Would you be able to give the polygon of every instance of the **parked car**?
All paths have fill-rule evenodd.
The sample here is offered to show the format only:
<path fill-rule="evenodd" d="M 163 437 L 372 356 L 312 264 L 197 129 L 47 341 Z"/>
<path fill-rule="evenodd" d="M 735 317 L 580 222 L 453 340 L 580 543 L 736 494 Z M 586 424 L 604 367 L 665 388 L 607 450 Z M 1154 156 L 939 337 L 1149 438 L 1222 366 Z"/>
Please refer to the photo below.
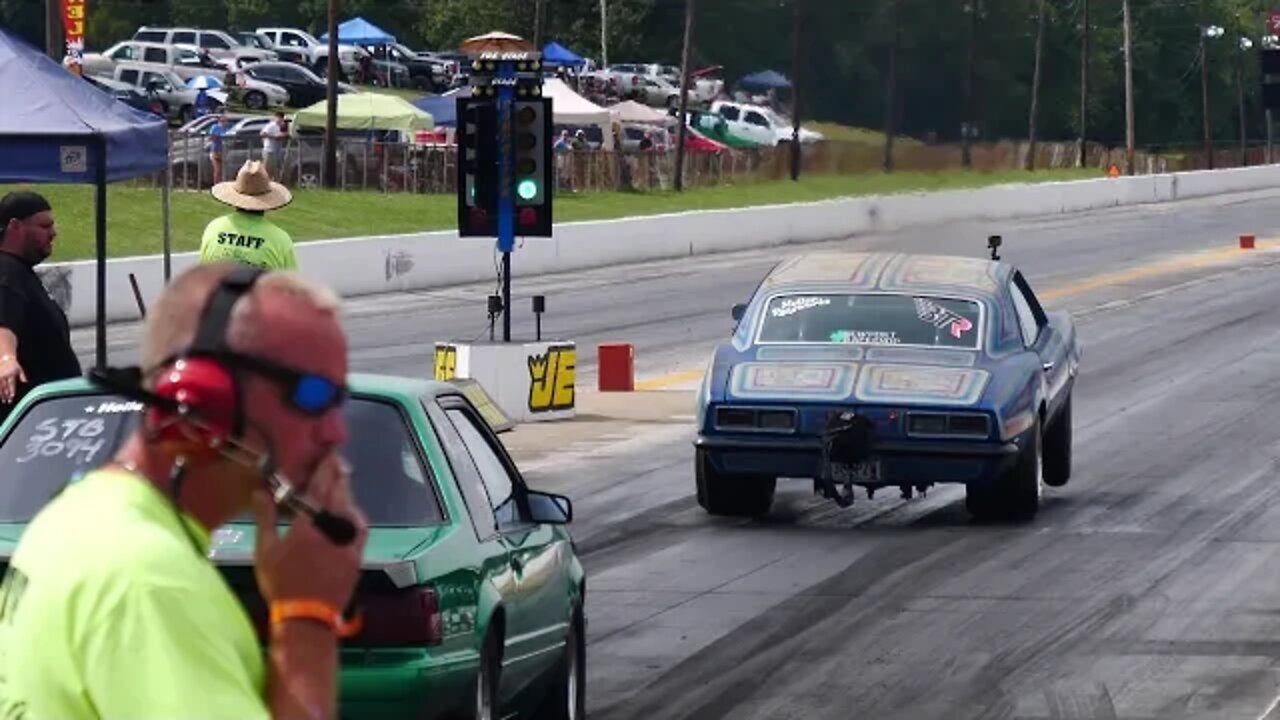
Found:
<path fill-rule="evenodd" d="M 425 91 L 438 92 L 448 88 L 451 78 L 448 73 L 448 66 L 445 62 L 415 51 L 400 42 L 387 45 L 378 45 L 366 44 L 360 46 L 378 61 L 385 61 L 404 68 L 406 79 L 401 86 L 411 86 Z M 384 72 L 381 64 L 378 69 L 379 73 Z"/>
<path fill-rule="evenodd" d="M 295 108 L 307 107 L 327 98 L 327 81 L 301 65 L 278 61 L 254 63 L 241 71 L 247 78 L 272 84 L 285 90 L 289 96 L 287 104 Z M 354 92 L 354 88 L 344 83 L 339 83 L 339 93 Z"/>
<path fill-rule="evenodd" d="M 302 54 L 303 63 L 319 75 L 327 75 L 328 44 L 320 42 L 316 37 L 301 29 L 285 27 L 258 27 L 255 32 L 268 38 L 276 47 L 276 52 L 293 51 Z M 354 45 L 340 43 L 338 47 L 340 70 L 348 78 L 354 75 L 358 69 L 360 56 L 366 52 Z"/>
<path fill-rule="evenodd" d="M 1070 313 L 1045 310 L 1021 272 L 1000 260 L 890 253 L 820 252 L 788 258 L 769 271 L 748 303 L 732 308 L 737 325 L 730 339 L 717 346 L 699 392 L 694 469 L 697 501 L 709 514 L 760 515 L 770 510 L 778 478 L 813 478 L 815 489 L 844 505 L 852 502 L 853 488 L 900 488 L 904 496 L 942 482 L 965 485 L 969 512 L 981 518 L 1029 519 L 1037 513 L 1044 485 L 1064 486 L 1072 471 L 1072 393 L 1082 351 Z"/>
<path fill-rule="evenodd" d="M 246 46 L 224 31 L 207 29 L 142 26 L 135 33 L 132 39 L 170 45 L 189 45 L 202 49 L 215 59 L 245 57 L 260 60 L 277 60 L 275 52 L 271 50 Z"/>
<path fill-rule="evenodd" d="M 163 104 L 156 98 L 127 83 L 99 76 L 83 75 L 85 81 L 111 95 L 116 99 L 139 110 L 146 111 L 161 117 L 165 117 L 165 109 Z"/>
<path fill-rule="evenodd" d="M 160 66 L 175 73 L 185 81 L 203 75 L 219 75 L 226 72 L 223 68 L 207 56 L 194 49 L 156 43 L 130 40 L 117 43 L 102 53 L 87 53 L 83 55 L 82 65 L 83 73 L 113 77 L 117 63 L 126 62 Z"/>
<path fill-rule="evenodd" d="M 369 524 L 363 571 L 353 602 L 364 615 L 361 633 L 342 641 L 338 692 L 341 718 L 435 718 L 456 712 L 486 720 L 512 713 L 539 718 L 585 718 L 585 573 L 565 525 L 573 519 L 570 499 L 530 489 L 502 443 L 461 389 L 449 383 L 357 373 L 349 378 L 351 393 L 344 408 L 350 438 L 341 451 L 352 467 L 351 489 Z M 0 560 L 6 566 L 29 521 L 60 489 L 111 458 L 140 417 L 142 405 L 97 389 L 81 378 L 40 385 L 23 399 L 0 428 Z M 212 532 L 210 557 L 253 620 L 265 647 L 269 624 L 252 565 L 256 534 L 252 518 L 246 515 Z"/>
<path fill-rule="evenodd" d="M 173 71 L 156 66 L 123 62 L 117 65 L 113 79 L 131 85 L 148 93 L 159 101 L 163 108 L 163 114 L 170 119 L 185 123 L 193 118 L 198 97 L 198 91 L 187 87 L 182 78 Z M 224 104 L 225 93 L 208 92 L 211 111 L 218 112 Z"/>

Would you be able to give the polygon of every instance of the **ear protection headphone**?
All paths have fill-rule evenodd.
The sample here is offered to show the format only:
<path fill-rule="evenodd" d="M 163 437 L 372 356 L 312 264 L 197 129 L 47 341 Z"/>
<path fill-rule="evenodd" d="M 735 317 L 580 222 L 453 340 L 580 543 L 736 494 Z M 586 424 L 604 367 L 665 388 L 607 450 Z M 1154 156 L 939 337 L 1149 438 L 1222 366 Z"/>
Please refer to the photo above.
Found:
<path fill-rule="evenodd" d="M 259 469 L 272 487 L 275 502 L 310 517 L 318 529 L 337 545 L 349 544 L 355 537 L 355 527 L 349 520 L 316 506 L 296 492 L 290 483 L 275 470 L 270 454 L 260 455 L 253 461 L 245 456 L 257 455 L 240 444 L 247 423 L 243 405 L 243 388 L 239 372 L 225 361 L 232 351 L 225 340 L 232 309 L 266 271 L 242 264 L 226 275 L 203 308 L 194 342 L 186 350 L 164 361 L 153 373 L 157 376 L 153 389 L 144 389 L 141 368 L 93 368 L 87 375 L 92 382 L 111 391 L 146 404 L 143 426 L 151 441 L 164 446 L 179 459 L 174 472 L 179 476 L 190 462 L 204 463 L 223 458 Z"/>
<path fill-rule="evenodd" d="M 225 440 L 242 438 L 245 428 L 242 389 L 238 372 L 218 360 L 219 354 L 231 352 L 225 339 L 231 313 L 238 301 L 251 290 L 264 270 L 243 264 L 223 278 L 203 309 L 194 341 L 187 350 L 169 359 L 155 370 L 154 395 L 173 402 L 152 404 L 146 412 L 145 425 L 151 432 L 153 440 L 193 460 L 206 461 L 218 456 Z M 200 423 L 186 422 L 183 414 L 174 412 L 178 408 L 184 408 L 199 416 Z"/>

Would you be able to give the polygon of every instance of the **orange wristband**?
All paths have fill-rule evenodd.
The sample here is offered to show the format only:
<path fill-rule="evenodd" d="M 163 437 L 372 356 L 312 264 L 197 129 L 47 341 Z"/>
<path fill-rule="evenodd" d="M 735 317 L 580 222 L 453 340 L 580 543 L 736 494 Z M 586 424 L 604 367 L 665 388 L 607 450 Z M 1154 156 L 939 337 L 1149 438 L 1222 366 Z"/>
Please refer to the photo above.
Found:
<path fill-rule="evenodd" d="M 362 619 L 359 615 L 349 622 L 342 617 L 342 613 L 327 603 L 317 600 L 287 600 L 271 602 L 270 610 L 270 623 L 276 626 L 293 619 L 306 619 L 320 622 L 328 626 L 341 638 L 351 637 L 359 633 L 362 627 Z"/>

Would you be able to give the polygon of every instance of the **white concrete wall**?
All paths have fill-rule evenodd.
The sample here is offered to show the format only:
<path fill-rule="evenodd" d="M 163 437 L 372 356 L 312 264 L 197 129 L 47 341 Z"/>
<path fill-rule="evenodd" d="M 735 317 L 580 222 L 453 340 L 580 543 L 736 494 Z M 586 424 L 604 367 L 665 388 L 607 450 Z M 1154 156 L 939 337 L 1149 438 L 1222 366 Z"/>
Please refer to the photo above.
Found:
<path fill-rule="evenodd" d="M 518 274 L 536 274 L 800 242 L 835 239 L 857 233 L 893 230 L 907 226 L 971 219 L 992 220 L 1070 212 L 1280 187 L 1280 165 L 1248 168 L 969 189 L 850 198 L 809 203 L 727 210 L 687 212 L 627 219 L 557 224 L 554 239 L 527 238 L 512 256 L 513 271 Z M 346 296 L 429 288 L 487 280 L 494 277 L 495 251 L 492 239 L 460 239 L 454 231 L 298 243 L 297 254 L 304 271 Z M 156 297 L 164 284 L 161 256 L 109 259 L 107 272 L 108 320 L 135 320 L 140 317 L 129 282 L 129 273 L 135 274 L 145 302 Z M 96 269 L 92 260 L 42 266 L 47 284 L 64 306 L 73 325 L 92 325 L 95 315 Z M 171 258 L 175 275 L 195 261 L 193 253 L 183 253 Z"/>

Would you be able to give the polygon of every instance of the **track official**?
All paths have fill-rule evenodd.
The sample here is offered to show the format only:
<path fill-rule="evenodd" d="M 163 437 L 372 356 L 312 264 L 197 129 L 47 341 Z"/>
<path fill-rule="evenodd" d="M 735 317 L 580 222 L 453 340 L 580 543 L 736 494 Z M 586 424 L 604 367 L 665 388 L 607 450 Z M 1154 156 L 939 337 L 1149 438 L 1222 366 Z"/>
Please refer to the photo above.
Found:
<path fill-rule="evenodd" d="M 50 256 L 56 232 L 51 206 L 43 196 L 29 191 L 14 191 L 0 198 L 0 423 L 4 420 L 16 404 L 32 387 L 46 382 L 80 376 L 81 367 L 70 343 L 68 320 L 63 310 L 52 298 L 33 268 Z"/>
<path fill-rule="evenodd" d="M 288 233 L 265 217 L 266 212 L 286 206 L 292 199 L 291 192 L 282 184 L 272 181 L 265 167 L 260 161 L 249 160 L 240 169 L 235 180 L 217 183 L 211 191 L 214 198 L 235 208 L 233 212 L 215 219 L 209 223 L 203 234 L 200 254 L 201 262 L 235 261 L 268 270 L 295 270 L 298 266 L 291 237 Z"/>

